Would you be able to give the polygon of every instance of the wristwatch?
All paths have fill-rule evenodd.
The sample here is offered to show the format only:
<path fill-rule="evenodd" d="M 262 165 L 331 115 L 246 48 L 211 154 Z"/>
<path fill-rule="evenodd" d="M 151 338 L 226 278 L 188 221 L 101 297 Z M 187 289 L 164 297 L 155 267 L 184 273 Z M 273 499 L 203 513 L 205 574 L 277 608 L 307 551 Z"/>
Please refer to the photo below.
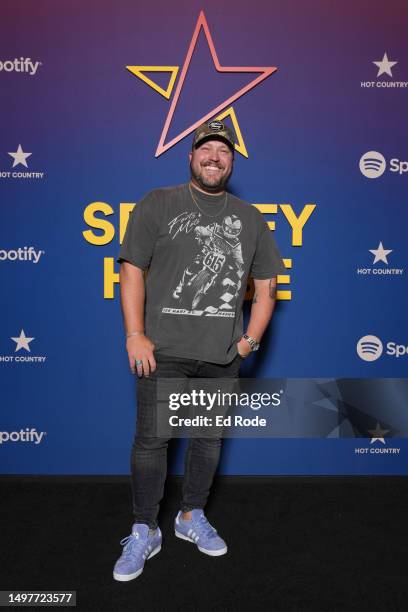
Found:
<path fill-rule="evenodd" d="M 246 334 L 245 333 L 242 337 L 248 342 L 251 348 L 251 351 L 257 351 L 259 348 L 260 344 L 258 341 L 251 337 Z"/>

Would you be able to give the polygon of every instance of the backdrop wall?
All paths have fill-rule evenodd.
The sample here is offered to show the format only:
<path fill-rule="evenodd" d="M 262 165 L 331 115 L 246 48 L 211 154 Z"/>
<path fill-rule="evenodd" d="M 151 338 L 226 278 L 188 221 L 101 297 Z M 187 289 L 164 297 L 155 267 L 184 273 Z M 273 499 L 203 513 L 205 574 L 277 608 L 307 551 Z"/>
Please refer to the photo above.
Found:
<path fill-rule="evenodd" d="M 98 1 L 46 0 L 2 3 L 0 31 L 0 186 L 2 217 L 0 233 L 1 322 L 0 347 L 1 402 L 0 465 L 1 473 L 66 474 L 127 474 L 135 419 L 134 382 L 128 370 L 118 296 L 116 257 L 131 207 L 150 189 L 189 180 L 188 157 L 194 126 L 204 118 L 224 116 L 237 136 L 237 154 L 230 190 L 261 209 L 277 239 L 288 273 L 279 278 L 279 304 L 259 354 L 244 363 L 243 376 L 266 378 L 373 379 L 406 378 L 408 369 L 406 238 L 408 162 L 406 110 L 408 86 L 407 5 L 397 0 L 381 4 L 360 0 L 348 3 L 318 0 L 231 2 Z M 306 412 L 304 437 L 298 429 L 296 438 L 227 440 L 220 470 L 226 474 L 336 474 L 407 473 L 405 433 L 406 385 L 396 383 L 397 399 L 388 385 L 380 413 L 365 401 L 362 421 L 338 411 L 335 428 L 308 438 L 309 426 L 323 417 L 317 411 Z M 171 472 L 182 473 L 182 451 L 172 453 Z"/>

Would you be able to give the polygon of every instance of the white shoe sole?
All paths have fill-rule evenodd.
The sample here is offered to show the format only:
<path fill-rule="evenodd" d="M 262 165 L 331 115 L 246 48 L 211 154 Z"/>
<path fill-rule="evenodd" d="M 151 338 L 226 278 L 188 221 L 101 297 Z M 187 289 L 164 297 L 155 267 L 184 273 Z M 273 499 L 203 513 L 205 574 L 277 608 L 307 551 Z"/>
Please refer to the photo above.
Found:
<path fill-rule="evenodd" d="M 131 574 L 119 574 L 115 572 L 113 572 L 113 578 L 118 581 L 122 581 L 125 582 L 130 581 L 136 578 L 143 572 L 144 566 L 137 571 Z M 149 560 L 161 550 L 161 545 L 159 545 L 159 546 L 152 550 L 152 551 L 146 560 Z"/>
<path fill-rule="evenodd" d="M 211 550 L 205 549 L 201 547 L 191 538 L 175 530 L 175 535 L 179 538 L 190 542 L 194 544 L 196 544 L 197 547 L 201 552 L 210 556 L 220 556 L 226 554 L 228 549 L 227 546 L 221 549 L 215 550 Z"/>

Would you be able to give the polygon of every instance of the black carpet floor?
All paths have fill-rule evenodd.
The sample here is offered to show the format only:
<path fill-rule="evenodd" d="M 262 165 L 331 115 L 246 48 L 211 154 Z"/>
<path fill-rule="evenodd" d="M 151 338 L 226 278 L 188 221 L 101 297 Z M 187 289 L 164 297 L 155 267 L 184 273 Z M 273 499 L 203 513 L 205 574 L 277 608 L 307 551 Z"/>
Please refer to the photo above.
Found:
<path fill-rule="evenodd" d="M 394 612 L 408 610 L 408 479 L 393 477 L 323 478 L 221 477 L 216 481 L 206 514 L 229 545 L 228 555 L 215 558 L 200 553 L 194 545 L 175 538 L 172 527 L 180 496 L 180 478 L 169 478 L 160 517 L 163 539 L 162 551 L 146 563 L 143 575 L 129 583 L 117 583 L 112 578 L 112 567 L 121 550 L 119 540 L 129 534 L 132 521 L 129 484 L 127 478 L 91 477 L 32 478 L 26 477 L 0 477 L 0 590 L 77 590 L 78 609 L 104 611 L 218 610 L 333 611 L 363 610 Z"/>

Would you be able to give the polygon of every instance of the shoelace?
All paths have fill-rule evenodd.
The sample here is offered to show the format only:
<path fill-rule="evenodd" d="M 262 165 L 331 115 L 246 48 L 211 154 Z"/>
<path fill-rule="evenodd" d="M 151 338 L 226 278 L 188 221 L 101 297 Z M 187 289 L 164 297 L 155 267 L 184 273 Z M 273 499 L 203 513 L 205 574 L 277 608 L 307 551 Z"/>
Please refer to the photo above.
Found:
<path fill-rule="evenodd" d="M 216 537 L 217 532 L 215 528 L 211 525 L 205 515 L 200 516 L 200 523 L 203 536 L 204 535 L 208 537 L 208 538 L 212 538 Z"/>
<path fill-rule="evenodd" d="M 143 547 L 141 546 L 146 546 L 146 541 L 139 539 L 138 534 L 131 534 L 120 541 L 120 545 L 124 546 L 123 555 L 124 557 L 128 557 L 133 555 L 139 549 Z"/>

